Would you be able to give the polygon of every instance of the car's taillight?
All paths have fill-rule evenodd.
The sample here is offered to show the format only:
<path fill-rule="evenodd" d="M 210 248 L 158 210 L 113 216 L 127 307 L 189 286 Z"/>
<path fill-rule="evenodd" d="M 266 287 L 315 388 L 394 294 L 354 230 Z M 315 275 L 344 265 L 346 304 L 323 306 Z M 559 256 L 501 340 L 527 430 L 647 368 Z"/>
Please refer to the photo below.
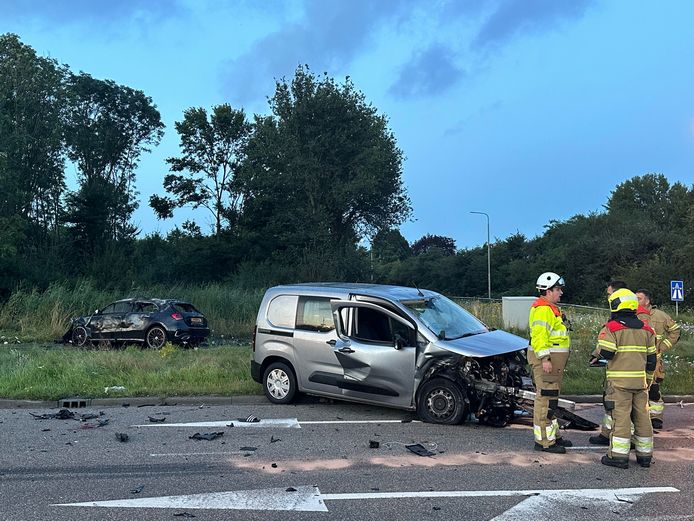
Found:
<path fill-rule="evenodd" d="M 255 352 L 256 342 L 256 338 L 257 326 L 255 326 L 252 333 L 252 337 L 251 342 L 252 352 Z"/>
<path fill-rule="evenodd" d="M 183 318 L 182 314 L 177 312 L 175 312 L 171 314 L 171 317 L 175 320 L 182 320 Z"/>

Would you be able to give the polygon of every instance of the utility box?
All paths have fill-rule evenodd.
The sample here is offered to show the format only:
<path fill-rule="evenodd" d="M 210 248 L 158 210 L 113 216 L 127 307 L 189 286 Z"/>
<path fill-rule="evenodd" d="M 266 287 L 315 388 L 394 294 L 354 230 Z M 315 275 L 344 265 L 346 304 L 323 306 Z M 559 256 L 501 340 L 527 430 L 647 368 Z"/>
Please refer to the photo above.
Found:
<path fill-rule="evenodd" d="M 505 329 L 511 328 L 523 331 L 528 330 L 528 321 L 530 309 L 537 297 L 527 296 L 512 296 L 508 297 L 502 297 L 502 318 Z"/>

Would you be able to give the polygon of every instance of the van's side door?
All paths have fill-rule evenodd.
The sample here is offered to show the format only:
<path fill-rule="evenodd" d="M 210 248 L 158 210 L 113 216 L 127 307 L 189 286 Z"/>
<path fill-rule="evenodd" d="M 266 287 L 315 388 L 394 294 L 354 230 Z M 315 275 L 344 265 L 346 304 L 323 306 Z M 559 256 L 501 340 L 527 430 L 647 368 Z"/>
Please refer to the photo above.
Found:
<path fill-rule="evenodd" d="M 298 371 L 299 387 L 304 390 L 341 397 L 342 391 L 338 384 L 343 378 L 343 370 L 334 352 L 333 348 L 337 340 L 332 314 L 331 299 L 327 297 L 308 296 L 304 295 L 298 298 L 293 340 L 294 352 L 297 362 L 297 366 L 302 369 Z"/>
<path fill-rule="evenodd" d="M 344 372 L 344 378 L 340 384 L 344 397 L 403 407 L 407 407 L 413 404 L 413 398 L 416 352 L 416 326 L 408 320 L 376 304 L 350 301 L 333 301 L 332 306 L 334 321 L 338 338 L 334 350 L 336 356 Z"/>

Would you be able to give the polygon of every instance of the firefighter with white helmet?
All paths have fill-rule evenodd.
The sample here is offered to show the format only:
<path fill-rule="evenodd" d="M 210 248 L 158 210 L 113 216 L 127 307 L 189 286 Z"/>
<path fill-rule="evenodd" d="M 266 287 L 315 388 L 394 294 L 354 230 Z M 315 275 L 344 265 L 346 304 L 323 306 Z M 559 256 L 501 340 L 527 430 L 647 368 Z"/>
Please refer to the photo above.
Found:
<path fill-rule="evenodd" d="M 648 411 L 648 390 L 656 364 L 655 334 L 652 328 L 637 316 L 638 301 L 636 295 L 626 288 L 615 290 L 608 298 L 611 312 L 610 320 L 604 326 L 598 336 L 598 344 L 599 356 L 607 361 L 604 400 L 605 411 L 611 419 L 612 428 L 610 433 L 608 454 L 604 456 L 601 461 L 605 465 L 627 469 L 630 447 L 633 440 L 637 461 L 641 467 L 650 467 L 653 449 L 653 433 Z M 632 420 L 634 432 L 632 437 L 631 427 Z"/>
<path fill-rule="evenodd" d="M 531 340 L 528 350 L 528 361 L 532 368 L 536 393 L 534 407 L 533 426 L 535 443 L 534 450 L 562 454 L 573 444 L 560 436 L 558 423 L 555 415 L 564 371 L 569 356 L 570 342 L 568 322 L 557 306 L 563 293 L 564 279 L 554 272 L 545 272 L 538 277 L 536 287 L 540 295 L 532 305 L 529 316 L 529 324 Z"/>

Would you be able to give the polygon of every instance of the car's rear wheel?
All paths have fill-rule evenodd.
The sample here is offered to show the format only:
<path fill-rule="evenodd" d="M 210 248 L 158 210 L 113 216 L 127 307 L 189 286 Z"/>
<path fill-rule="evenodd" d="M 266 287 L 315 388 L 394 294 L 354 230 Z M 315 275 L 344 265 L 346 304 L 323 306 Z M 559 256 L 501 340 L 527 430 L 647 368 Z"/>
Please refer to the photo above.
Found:
<path fill-rule="evenodd" d="M 423 384 L 419 394 L 417 409 L 418 415 L 423 421 L 431 423 L 450 424 L 457 424 L 462 422 L 464 418 L 466 407 L 464 391 L 456 383 L 444 378 L 435 378 Z"/>
<path fill-rule="evenodd" d="M 268 366 L 264 372 L 263 379 L 263 386 L 266 397 L 273 403 L 280 404 L 287 404 L 292 402 L 296 396 L 297 388 L 296 378 L 292 369 L 286 364 L 282 362 L 274 362 Z"/>
<path fill-rule="evenodd" d="M 85 327 L 82 326 L 78 326 L 73 329 L 71 337 L 72 343 L 74 346 L 81 347 L 85 346 L 89 340 L 89 335 Z"/>
<path fill-rule="evenodd" d="M 145 339 L 146 346 L 152 349 L 159 349 L 163 347 L 166 342 L 166 332 L 162 327 L 158 326 L 154 326 L 147 331 Z"/>

